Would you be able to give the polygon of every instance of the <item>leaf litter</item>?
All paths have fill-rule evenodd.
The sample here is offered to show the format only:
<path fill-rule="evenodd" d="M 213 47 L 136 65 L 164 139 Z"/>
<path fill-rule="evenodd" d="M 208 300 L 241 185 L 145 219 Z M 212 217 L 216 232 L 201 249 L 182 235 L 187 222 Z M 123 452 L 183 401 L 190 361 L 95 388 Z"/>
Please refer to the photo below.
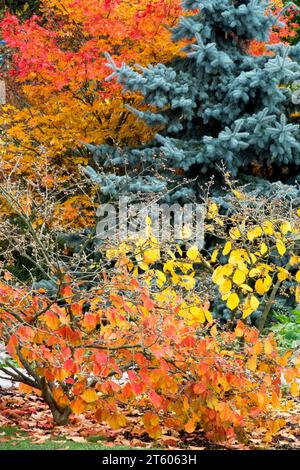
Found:
<path fill-rule="evenodd" d="M 108 425 L 97 422 L 92 412 L 70 417 L 70 425 L 60 426 L 54 425 L 50 411 L 41 398 L 33 394 L 24 394 L 13 387 L 10 389 L 0 389 L 0 427 L 10 427 L 15 426 L 19 431 L 12 435 L 8 435 L 4 432 L 0 433 L 0 442 L 21 441 L 30 438 L 33 444 L 41 444 L 49 440 L 65 445 L 60 450 L 68 449 L 67 443 L 71 441 L 84 444 L 90 442 L 98 443 L 109 448 L 115 446 L 124 446 L 136 448 L 153 448 L 203 450 L 229 450 L 276 449 L 280 450 L 291 449 L 300 449 L 300 398 L 291 399 L 293 406 L 287 411 L 278 411 L 276 418 L 283 418 L 286 422 L 285 426 L 273 437 L 268 444 L 262 442 L 259 429 L 253 435 L 250 441 L 245 445 L 232 440 L 220 443 L 212 443 L 206 439 L 201 429 L 191 433 L 166 430 L 158 442 L 151 439 L 138 425 L 142 413 L 138 409 L 126 411 L 127 425 L 121 429 L 113 430 Z"/>

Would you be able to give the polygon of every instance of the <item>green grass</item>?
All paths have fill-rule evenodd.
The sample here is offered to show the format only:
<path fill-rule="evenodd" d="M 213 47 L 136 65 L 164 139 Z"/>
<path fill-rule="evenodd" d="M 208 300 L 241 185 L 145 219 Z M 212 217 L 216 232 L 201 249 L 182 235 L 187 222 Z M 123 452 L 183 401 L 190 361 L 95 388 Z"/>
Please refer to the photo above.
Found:
<path fill-rule="evenodd" d="M 20 430 L 16 427 L 0 427 L 0 447 L 0 451 L 5 450 L 78 450 L 118 450 L 131 449 L 130 447 L 122 446 L 111 446 L 108 447 L 98 442 L 102 440 L 105 441 L 101 436 L 91 436 L 85 439 L 88 441 L 84 443 L 79 443 L 61 438 L 50 439 L 45 442 L 40 444 L 32 442 L 32 439 L 25 432 Z M 1 440 L 6 438 L 10 436 L 10 440 L 2 443 Z M 18 440 L 21 436 L 24 440 Z"/>

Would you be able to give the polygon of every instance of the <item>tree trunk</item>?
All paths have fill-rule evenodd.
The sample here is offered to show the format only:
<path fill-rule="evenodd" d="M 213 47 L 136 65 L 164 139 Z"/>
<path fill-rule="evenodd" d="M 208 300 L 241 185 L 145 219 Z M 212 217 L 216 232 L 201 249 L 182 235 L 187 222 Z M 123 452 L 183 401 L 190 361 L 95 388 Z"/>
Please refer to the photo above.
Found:
<path fill-rule="evenodd" d="M 69 422 L 69 417 L 71 413 L 71 409 L 68 406 L 63 409 L 58 410 L 58 409 L 54 407 L 50 407 L 52 414 L 54 422 L 57 425 L 67 425 Z"/>
<path fill-rule="evenodd" d="M 70 407 L 68 406 L 63 407 L 58 404 L 54 398 L 51 390 L 48 385 L 46 380 L 43 377 L 42 382 L 42 396 L 45 401 L 49 407 L 51 411 L 55 425 L 64 425 L 68 424 L 70 415 L 72 411 Z"/>

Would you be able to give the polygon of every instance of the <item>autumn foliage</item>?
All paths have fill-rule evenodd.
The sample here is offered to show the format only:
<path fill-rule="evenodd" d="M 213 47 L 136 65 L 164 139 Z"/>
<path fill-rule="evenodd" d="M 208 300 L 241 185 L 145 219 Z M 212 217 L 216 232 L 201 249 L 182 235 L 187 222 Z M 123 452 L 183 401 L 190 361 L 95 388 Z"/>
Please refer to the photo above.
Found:
<path fill-rule="evenodd" d="M 296 250 L 299 231 L 299 211 L 293 214 L 294 223 L 289 221 L 284 207 L 282 219 L 279 209 L 266 209 L 259 200 L 259 212 L 255 212 L 255 200 L 231 186 L 232 198 L 232 216 L 224 215 L 215 201 L 209 199 L 205 223 L 207 233 L 214 233 L 222 241 L 211 254 L 192 245 L 185 252 L 177 245 L 159 243 L 152 233 L 151 220 L 146 223 L 147 238 L 133 237 L 120 243 L 109 241 L 101 248 L 101 260 L 91 265 L 83 253 L 69 262 L 73 270 L 80 263 L 76 275 L 64 269 L 67 265 L 64 253 L 54 251 L 49 235 L 32 222 L 31 215 L 23 204 L 18 210 L 29 230 L 23 242 L 33 257 L 37 252 L 35 263 L 56 286 L 51 295 L 45 289 L 20 284 L 8 270 L 4 272 L 0 285 L 0 334 L 13 361 L 0 369 L 20 384 L 21 391 L 38 393 L 50 407 L 55 424 L 66 424 L 71 414 L 92 413 L 96 419 L 116 429 L 126 426 L 126 418 L 134 409 L 139 411 L 135 426 L 146 431 L 151 438 L 158 440 L 166 428 L 188 433 L 203 430 L 209 439 L 219 441 L 232 439 L 244 442 L 259 429 L 260 439 L 270 440 L 284 424 L 284 420 L 276 415 L 276 411 L 290 408 L 283 396 L 282 380 L 286 383 L 287 392 L 296 398 L 299 394 L 299 359 L 295 351 L 281 350 L 272 334 L 268 335 L 251 326 L 251 318 L 262 305 L 266 319 L 276 296 L 288 280 L 293 280 L 292 286 L 286 286 L 286 292 L 299 297 L 299 257 Z M 212 309 L 219 289 L 224 310 L 227 306 L 232 312 L 231 321 L 221 324 Z M 26 253 L 19 241 L 24 233 L 24 224 L 19 233 L 11 231 L 10 239 L 14 236 L 13 248 Z"/>
<path fill-rule="evenodd" d="M 114 0 L 94 0 L 87 2 L 83 0 L 43 0 L 41 8 L 41 16 L 33 16 L 22 24 L 17 17 L 7 13 L 1 25 L 2 36 L 12 53 L 8 72 L 19 85 L 15 92 L 20 95 L 15 106 L 9 105 L 2 109 L 1 119 L 8 144 L 3 157 L 9 167 L 19 158 L 20 174 L 35 178 L 37 167 L 42 175 L 46 160 L 52 164 L 51 175 L 54 179 L 66 177 L 67 170 L 74 172 L 77 165 L 87 162 L 86 157 L 70 155 L 70 151 L 84 142 L 111 143 L 118 145 L 131 144 L 149 139 L 149 130 L 134 118 L 125 108 L 125 102 L 133 103 L 136 98 L 123 96 L 120 87 L 104 81 L 109 74 L 104 53 L 109 52 L 119 62 L 147 64 L 168 61 L 179 51 L 179 47 L 172 42 L 168 28 L 175 24 L 180 12 L 178 2 L 167 0 L 140 1 Z M 62 156 L 64 160 L 64 173 L 59 171 Z"/>
<path fill-rule="evenodd" d="M 283 13 L 285 14 L 280 16 L 281 27 L 275 28 L 271 31 L 269 39 L 268 44 L 276 44 L 282 42 L 286 44 L 290 41 L 297 36 L 297 31 L 298 25 L 294 19 L 297 14 L 297 10 L 293 6 Z M 257 56 L 270 53 L 267 48 L 267 44 L 257 41 L 253 41 L 250 46 L 249 51 L 252 54 Z M 272 11 L 275 15 L 279 15 L 285 4 L 280 0 L 275 0 L 277 1 L 273 2 Z"/>
<path fill-rule="evenodd" d="M 82 413 L 86 410 L 93 410 L 98 421 L 107 423 L 115 429 L 126 425 L 126 410 L 137 408 L 143 411 L 141 424 L 152 438 L 159 439 L 162 427 L 173 428 L 191 433 L 198 427 L 204 428 L 207 437 L 218 441 L 234 437 L 243 441 L 258 426 L 267 441 L 284 424 L 282 419 L 274 419 L 271 410 L 280 407 L 281 393 L 281 373 L 285 376 L 293 394 L 299 392 L 296 378 L 300 375 L 296 359 L 293 365 L 289 363 L 290 352 L 280 355 L 273 337 L 259 338 L 258 330 L 249 328 L 240 321 L 232 332 L 222 330 L 212 323 L 204 326 L 196 322 L 191 323 L 178 314 L 183 300 L 179 297 L 160 300 L 136 279 L 121 270 L 99 288 L 88 312 L 84 313 L 84 303 L 66 278 L 60 290 L 60 303 L 51 303 L 41 292 L 33 297 L 2 282 L 0 290 L 1 310 L 1 335 L 6 339 L 8 352 L 20 366 L 24 367 L 24 374 L 13 368 L 10 374 L 25 384 L 23 391 L 36 390 L 50 406 L 56 424 L 65 424 L 71 413 Z"/>
<path fill-rule="evenodd" d="M 274 220 L 271 212 L 260 228 L 259 216 L 254 226 L 248 206 L 248 219 L 242 211 L 244 194 L 233 188 L 233 197 L 241 211 L 230 218 L 222 216 L 216 203 L 209 202 L 205 229 L 226 234 L 225 222 L 228 218 L 230 240 L 215 250 L 210 258 L 192 245 L 184 254 L 179 246 L 171 248 L 159 243 L 152 233 L 149 219 L 146 238 L 134 237 L 116 245 L 108 244 L 102 261 L 93 274 L 93 287 L 83 280 L 79 281 L 61 270 L 56 273 L 56 294 L 51 297 L 42 289 L 33 290 L 16 287 L 12 275 L 6 272 L 0 286 L 0 329 L 9 354 L 16 362 L 5 369 L 12 379 L 21 382 L 21 391 L 39 393 L 49 406 L 56 424 L 66 424 L 71 414 L 93 413 L 98 421 L 108 423 L 114 430 L 126 425 L 126 417 L 130 410 L 138 409 L 141 417 L 137 422 L 153 439 L 159 439 L 163 429 L 175 429 L 191 433 L 201 428 L 209 439 L 217 441 L 235 439 L 245 442 L 257 428 L 267 442 L 285 423 L 274 415 L 282 406 L 282 377 L 293 397 L 299 394 L 299 359 L 290 351 L 280 351 L 272 334 L 261 336 L 259 330 L 246 323 L 260 305 L 268 305 L 268 299 L 293 275 L 299 284 L 299 258 L 294 254 L 291 236 L 300 232 L 286 220 Z M 213 318 L 211 306 L 214 301 L 214 291 L 208 292 L 199 281 L 199 265 L 220 291 L 223 301 L 232 311 L 232 321 L 223 327 Z M 290 255 L 284 268 L 280 260 L 287 251 Z M 278 256 L 277 265 L 272 262 L 272 254 L 275 250 Z M 219 262 L 219 250 L 227 260 Z"/>
<path fill-rule="evenodd" d="M 121 63 L 146 65 L 167 62 L 180 53 L 183 44 L 172 42 L 170 28 L 176 24 L 181 13 L 180 1 L 162 0 L 129 1 L 125 0 L 94 0 L 87 2 L 83 0 L 42 0 L 39 16 L 35 15 L 23 22 L 14 15 L 7 13 L 1 24 L 1 33 L 8 50 L 5 75 L 10 91 L 10 103 L 1 109 L 2 139 L 5 139 L 5 148 L 0 149 L 3 169 L 8 173 L 13 167 L 16 176 L 30 179 L 46 190 L 56 185 L 62 186 L 78 173 L 78 166 L 88 163 L 89 155 L 82 147 L 85 142 L 120 146 L 131 145 L 135 146 L 151 139 L 153 132 L 125 108 L 126 103 L 138 108 L 139 96 L 123 94 L 119 85 L 105 80 L 110 73 L 103 52 L 109 52 L 117 64 Z M 293 26 L 290 17 L 282 19 L 286 24 L 285 28 L 272 32 L 270 43 L 278 42 L 294 35 Z M 265 44 L 252 43 L 250 52 L 257 55 L 265 52 Z M 66 204 L 76 211 L 79 206 L 66 198 Z M 283 6 L 280 2 L 274 11 L 276 15 Z M 88 203 L 83 200 L 82 205 L 87 208 Z M 80 153 L 73 151 L 80 146 Z"/>
<path fill-rule="evenodd" d="M 255 431 L 268 443 L 285 423 L 276 411 L 290 409 L 286 396 L 299 396 L 300 360 L 295 351 L 279 349 L 275 337 L 266 330 L 278 299 L 300 304 L 300 212 L 286 195 L 271 200 L 235 186 L 226 170 L 220 175 L 227 189 L 211 197 L 209 181 L 203 197 L 205 239 L 203 248 L 159 241 L 153 236 L 151 217 L 146 220 L 147 236 L 100 243 L 96 236 L 95 213 L 101 199 L 96 184 L 83 177 L 82 166 L 94 164 L 85 144 L 106 144 L 121 148 L 150 142 L 154 132 L 127 109 L 126 104 L 142 110 L 144 105 L 138 93 L 125 93 L 115 81 L 108 81 L 107 52 L 118 67 L 123 62 L 132 66 L 167 63 L 182 53 L 183 42 L 172 42 L 170 30 L 182 13 L 179 0 L 42 0 L 38 14 L 23 20 L 8 12 L 1 23 L 1 35 L 6 43 L 3 75 L 10 89 L 11 100 L 0 111 L 0 208 L 0 337 L 9 355 L 8 363 L 0 365 L 0 371 L 20 384 L 20 391 L 40 395 L 50 408 L 55 425 L 68 424 L 71 415 L 90 414 L 100 423 L 106 423 L 114 429 L 125 427 L 128 415 L 137 411 L 136 427 L 145 430 L 152 439 L 159 441 L 165 429 L 189 434 L 196 431 L 215 441 L 234 440 L 245 443 Z M 272 31 L 270 42 L 275 43 L 294 36 L 293 12 L 283 16 L 285 28 Z M 266 54 L 266 45 L 254 42 L 246 49 L 253 55 Z M 282 2 L 275 2 L 274 16 L 282 10 Z"/>

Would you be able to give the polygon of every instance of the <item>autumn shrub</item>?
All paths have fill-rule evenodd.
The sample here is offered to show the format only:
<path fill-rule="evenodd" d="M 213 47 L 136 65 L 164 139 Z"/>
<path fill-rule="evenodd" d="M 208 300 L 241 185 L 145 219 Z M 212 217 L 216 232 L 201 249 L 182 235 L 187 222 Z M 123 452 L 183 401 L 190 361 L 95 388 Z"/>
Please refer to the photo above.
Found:
<path fill-rule="evenodd" d="M 209 302 L 211 313 L 206 318 L 201 308 L 198 312 L 198 322 L 215 319 L 233 329 L 239 319 L 262 330 L 270 323 L 273 313 L 282 308 L 291 310 L 296 308 L 300 301 L 300 234 L 299 191 L 290 192 L 290 187 L 279 182 L 268 185 L 268 196 L 264 187 L 260 195 L 258 187 L 233 185 L 226 173 L 224 192 L 215 193 L 211 189 L 203 195 L 204 233 L 203 247 L 194 246 L 187 248 L 183 237 L 180 243 L 173 240 L 158 241 L 152 233 L 152 220 L 148 221 L 148 236 L 142 235 L 137 239 L 122 241 L 109 237 L 109 245 L 97 237 L 96 227 L 75 231 L 66 231 L 59 223 L 65 213 L 72 220 L 75 214 L 71 206 L 66 206 L 64 212 L 58 214 L 56 203 L 59 193 L 49 193 L 45 201 L 43 192 L 34 200 L 30 191 L 22 191 L 9 180 L 1 185 L 0 193 L 15 216 L 0 225 L 0 237 L 2 252 L 1 268 L 9 271 L 20 281 L 33 283 L 35 288 L 43 288 L 50 294 L 55 294 L 57 280 L 61 278 L 65 270 L 78 280 L 84 279 L 83 285 L 86 290 L 93 286 L 95 276 L 99 276 L 103 269 L 110 271 L 120 258 L 136 278 L 142 273 L 148 286 L 164 289 L 171 285 L 183 298 L 193 299 L 194 307 Z M 97 208 L 89 198 L 93 214 Z M 77 219 L 82 216 L 78 208 Z M 19 276 L 18 269 L 26 275 Z M 151 199 L 147 203 L 151 211 Z"/>
<path fill-rule="evenodd" d="M 98 421 L 107 423 L 115 429 L 126 425 L 126 412 L 137 408 L 141 410 L 141 425 L 152 438 L 159 439 L 163 428 L 182 430 L 190 433 L 199 428 L 203 428 L 207 437 L 218 441 L 235 437 L 245 441 L 253 430 L 259 428 L 267 441 L 284 423 L 282 419 L 274 419 L 273 411 L 280 407 L 282 373 L 290 385 L 292 394 L 297 396 L 299 370 L 297 361 L 289 365 L 290 352 L 280 356 L 272 336 L 260 338 L 258 330 L 249 328 L 240 321 L 232 332 L 224 331 L 210 322 L 206 328 L 198 319 L 197 306 L 193 320 L 182 314 L 182 298 L 169 292 L 156 297 L 142 282 L 120 268 L 112 277 L 105 277 L 96 287 L 87 307 L 87 300 L 68 276 L 64 278 L 55 301 L 51 301 L 41 292 L 32 295 L 23 289 L 12 287 L 8 279 L 0 285 L 0 313 L 1 337 L 6 343 L 8 352 L 20 367 L 1 368 L 14 380 L 21 381 L 21 390 L 38 392 L 50 407 L 56 424 L 66 424 L 71 413 L 94 412 Z"/>
<path fill-rule="evenodd" d="M 278 183 L 273 183 L 273 190 L 277 191 L 277 195 L 272 193 L 257 197 L 257 190 L 249 191 L 245 187 L 237 189 L 229 183 L 228 190 L 224 198 L 212 200 L 208 208 L 206 229 L 207 235 L 211 234 L 215 238 L 215 242 L 210 249 L 210 263 L 213 267 L 212 281 L 218 286 L 218 293 L 215 303 L 221 302 L 221 308 L 227 320 L 238 318 L 246 319 L 250 316 L 255 320 L 258 327 L 262 331 L 276 308 L 285 305 L 290 309 L 295 308 L 300 301 L 300 225 L 299 196 L 295 190 L 295 200 L 291 191 L 280 193 L 281 187 L 285 190 L 289 187 Z M 216 204 L 219 199 L 220 205 Z"/>
<path fill-rule="evenodd" d="M 208 438 L 218 441 L 233 438 L 245 441 L 257 428 L 268 441 L 285 422 L 275 414 L 282 404 L 281 380 L 283 376 L 293 397 L 298 395 L 299 361 L 293 351 L 279 350 L 272 334 L 264 335 L 246 323 L 255 311 L 253 297 L 270 304 L 268 276 L 272 278 L 271 295 L 276 284 L 293 275 L 298 283 L 298 266 L 290 263 L 294 248 L 293 238 L 298 234 L 293 222 L 281 217 L 280 206 L 264 213 L 262 201 L 258 207 L 269 231 L 264 235 L 258 228 L 260 220 L 255 201 L 229 183 L 230 211 L 226 216 L 213 200 L 207 198 L 206 235 L 219 237 L 221 246 L 213 249 L 224 251 L 223 259 L 205 248 L 201 251 L 194 245 L 184 248 L 174 242 L 161 243 L 152 235 L 151 220 L 147 220 L 147 237 L 137 237 L 114 243 L 111 238 L 97 248 L 98 259 L 87 243 L 80 242 L 76 251 L 58 244 L 57 234 L 48 223 L 57 197 L 46 199 L 41 206 L 9 181 L 1 186 L 1 194 L 12 207 L 16 219 L 0 221 L 1 244 L 0 325 L 1 339 L 14 362 L 0 368 L 14 381 L 21 382 L 21 390 L 39 393 L 50 407 L 55 424 L 66 424 L 71 414 L 93 413 L 97 420 L 118 429 L 126 424 L 126 415 L 137 408 L 141 415 L 136 424 L 157 440 L 164 429 L 177 429 L 189 433 L 203 429 Z M 235 319 L 225 326 L 220 323 L 213 310 L 215 293 L 212 289 L 212 280 L 216 282 L 216 290 L 229 280 L 231 284 L 222 301 L 229 304 Z M 15 276 L 10 264 L 16 256 L 27 261 L 28 276 L 25 282 Z M 283 245 L 289 255 L 289 265 L 281 266 Z M 235 293 L 240 298 L 236 305 L 231 296 Z M 252 311 L 240 309 L 244 302 Z M 275 261 L 270 257 L 273 251 L 277 253 Z M 269 268 L 262 272 L 262 262 Z M 259 290 L 255 283 L 261 278 Z"/>
<path fill-rule="evenodd" d="M 297 189 L 293 192 L 290 187 L 279 182 L 268 184 L 268 193 L 263 187 L 260 195 L 257 187 L 234 185 L 225 173 L 224 190 L 216 192 L 211 188 L 209 196 L 203 192 L 204 234 L 203 247 L 195 246 L 186 247 L 186 240 L 159 243 L 154 236 L 129 242 L 116 243 L 106 252 L 111 260 L 117 260 L 120 256 L 133 273 L 144 272 L 149 286 L 154 284 L 161 288 L 165 288 L 170 284 L 181 290 L 197 296 L 197 301 L 200 305 L 205 301 L 210 303 L 213 317 L 230 327 L 234 327 L 239 319 L 256 326 L 262 331 L 270 322 L 273 312 L 281 308 L 290 309 L 296 308 L 300 301 L 300 212 L 299 207 L 300 193 Z M 205 322 L 205 316 L 200 308 L 198 320 Z M 150 232 L 152 227 L 150 222 L 149 228 Z"/>

